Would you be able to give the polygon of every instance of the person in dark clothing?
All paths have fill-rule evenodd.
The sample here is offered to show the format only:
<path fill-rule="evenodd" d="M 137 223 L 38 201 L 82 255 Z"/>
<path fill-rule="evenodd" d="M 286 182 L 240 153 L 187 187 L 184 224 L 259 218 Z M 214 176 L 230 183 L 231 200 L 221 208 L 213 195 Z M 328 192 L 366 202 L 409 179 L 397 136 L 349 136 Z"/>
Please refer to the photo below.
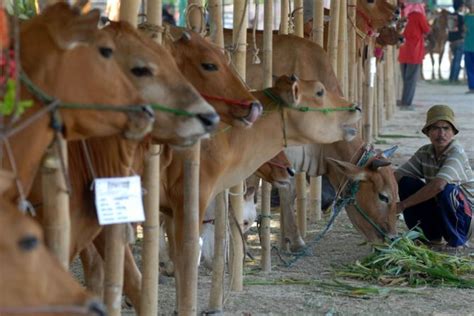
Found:
<path fill-rule="evenodd" d="M 450 42 L 450 46 L 452 57 L 449 80 L 451 82 L 459 82 L 459 75 L 461 67 L 461 61 L 463 56 L 464 50 L 464 17 L 460 13 L 464 6 L 464 0 L 454 0 L 453 3 L 454 12 L 448 16 L 448 41 Z"/>
<path fill-rule="evenodd" d="M 176 26 L 176 21 L 173 14 L 174 10 L 174 6 L 169 4 L 166 4 L 162 6 L 162 16 L 163 22 Z"/>

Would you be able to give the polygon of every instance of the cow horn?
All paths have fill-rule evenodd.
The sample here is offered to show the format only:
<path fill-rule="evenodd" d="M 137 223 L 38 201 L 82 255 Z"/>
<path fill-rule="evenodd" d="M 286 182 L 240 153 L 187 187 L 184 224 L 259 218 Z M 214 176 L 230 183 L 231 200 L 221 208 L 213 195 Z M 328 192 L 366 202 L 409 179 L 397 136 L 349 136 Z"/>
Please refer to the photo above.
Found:
<path fill-rule="evenodd" d="M 191 34 L 189 32 L 185 31 L 183 31 L 181 38 L 182 39 L 186 41 L 190 41 L 191 39 Z"/>
<path fill-rule="evenodd" d="M 392 147 L 383 151 L 382 154 L 383 157 L 386 158 L 390 158 L 398 148 L 398 146 L 396 145 Z"/>
<path fill-rule="evenodd" d="M 378 169 L 378 168 L 390 165 L 391 163 L 390 161 L 383 159 L 374 159 L 368 166 L 369 169 L 373 171 L 377 171 Z"/>

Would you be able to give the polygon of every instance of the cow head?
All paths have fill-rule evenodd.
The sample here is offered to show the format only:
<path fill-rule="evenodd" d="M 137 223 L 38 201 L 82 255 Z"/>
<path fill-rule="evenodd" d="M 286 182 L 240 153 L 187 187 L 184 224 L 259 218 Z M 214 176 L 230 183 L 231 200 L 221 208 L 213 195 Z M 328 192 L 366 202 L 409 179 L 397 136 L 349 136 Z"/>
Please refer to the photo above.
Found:
<path fill-rule="evenodd" d="M 291 108 L 282 110 L 285 112 L 283 125 L 292 127 L 287 136 L 290 144 L 294 136 L 297 143 L 330 143 L 341 140 L 351 140 L 355 137 L 356 131 L 351 125 L 357 122 L 360 118 L 360 108 L 356 105 L 346 100 L 334 93 L 329 92 L 321 82 L 317 81 L 308 81 L 286 76 L 279 77 L 271 90 L 288 104 L 291 104 Z"/>
<path fill-rule="evenodd" d="M 330 158 L 327 159 L 331 166 L 335 168 L 338 172 L 347 176 L 350 180 L 359 182 L 359 189 L 356 194 L 356 202 L 359 208 L 379 227 L 389 236 L 396 235 L 396 221 L 397 217 L 396 208 L 396 203 L 398 200 L 398 186 L 392 168 L 388 165 L 392 164 L 382 156 L 378 156 L 369 160 L 367 164 L 363 167 L 359 167 L 351 163 Z M 345 207 L 350 219 L 353 224 L 365 237 L 369 242 L 375 242 L 383 240 L 383 236 L 359 213 L 353 205 Z"/>
<path fill-rule="evenodd" d="M 125 22 L 112 22 L 103 29 L 111 36 L 116 47 L 115 56 L 121 68 L 138 90 L 142 98 L 151 104 L 159 104 L 173 109 L 185 111 L 195 114 L 195 116 L 178 116 L 166 112 L 156 111 L 156 121 L 153 127 L 152 135 L 155 140 L 161 143 L 168 143 L 176 145 L 190 145 L 216 128 L 220 118 L 215 111 L 199 94 L 180 72 L 174 60 L 167 50 L 144 34 L 138 32 L 129 24 Z"/>
<path fill-rule="evenodd" d="M 229 58 L 224 53 L 222 49 L 201 37 L 199 34 L 193 32 L 174 29 L 174 33 L 177 38 L 174 42 L 168 41 L 166 45 L 170 50 L 180 69 L 185 76 L 194 86 L 214 107 L 221 117 L 224 122 L 234 126 L 239 126 L 248 127 L 252 125 L 262 112 L 261 104 L 251 95 L 241 79 L 231 67 Z"/>
<path fill-rule="evenodd" d="M 288 186 L 290 182 L 292 177 L 294 176 L 295 172 L 283 150 L 273 158 L 265 163 L 257 169 L 256 174 L 257 176 L 270 183 L 275 187 L 279 188 Z"/>

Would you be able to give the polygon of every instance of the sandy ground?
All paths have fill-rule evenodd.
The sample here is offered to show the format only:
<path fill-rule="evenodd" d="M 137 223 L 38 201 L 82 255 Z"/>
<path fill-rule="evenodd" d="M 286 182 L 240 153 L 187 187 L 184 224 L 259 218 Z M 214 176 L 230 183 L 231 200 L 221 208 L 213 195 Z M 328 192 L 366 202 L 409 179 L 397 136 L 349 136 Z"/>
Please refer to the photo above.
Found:
<path fill-rule="evenodd" d="M 426 287 L 416 288 L 403 288 L 401 293 L 392 288 L 384 288 L 389 292 L 365 297 L 354 297 L 316 285 L 245 285 L 243 292 L 232 292 L 229 288 L 229 275 L 226 279 L 225 306 L 225 314 L 230 315 L 459 315 L 474 315 L 474 290 Z M 262 281 L 269 283 L 290 280 L 302 281 L 315 280 L 330 282 L 335 279 L 334 267 L 354 262 L 370 253 L 369 247 L 361 244 L 363 240 L 343 213 L 338 219 L 333 229 L 326 235 L 324 239 L 311 248 L 312 254 L 299 260 L 290 268 L 285 267 L 274 251 L 272 259 L 272 273 L 263 273 L 258 269 L 260 252 L 256 239 L 256 227 L 250 237 L 250 250 L 256 260 L 248 260 L 245 266 L 244 283 Z M 437 103 L 451 104 L 456 113 L 461 132 L 456 136 L 465 147 L 471 160 L 474 161 L 474 142 L 472 138 L 474 131 L 474 96 L 465 94 L 466 85 L 448 85 L 440 83 L 419 82 L 415 99 L 416 110 L 412 112 L 397 111 L 393 119 L 384 123 L 377 147 L 386 148 L 395 144 L 401 146 L 393 160 L 395 166 L 406 160 L 419 147 L 428 141 L 420 130 L 425 120 L 425 113 L 430 106 Z M 174 310 L 174 279 L 165 277 L 165 283 L 160 285 L 159 306 L 161 315 L 171 315 Z M 203 311 L 207 309 L 211 278 L 209 272 L 200 267 L 198 297 L 198 312 Z M 324 221 L 317 224 L 311 224 L 306 241 L 310 241 L 325 225 Z M 377 285 L 349 280 L 341 280 L 353 285 L 378 287 Z M 278 222 L 276 217 L 273 226 L 274 245 L 277 245 Z M 474 247 L 462 251 L 464 255 L 474 255 Z M 132 310 L 124 310 L 123 315 L 133 315 Z M 405 230 L 404 224 L 400 222 L 400 230 Z M 393 137 L 400 134 L 407 137 Z"/>

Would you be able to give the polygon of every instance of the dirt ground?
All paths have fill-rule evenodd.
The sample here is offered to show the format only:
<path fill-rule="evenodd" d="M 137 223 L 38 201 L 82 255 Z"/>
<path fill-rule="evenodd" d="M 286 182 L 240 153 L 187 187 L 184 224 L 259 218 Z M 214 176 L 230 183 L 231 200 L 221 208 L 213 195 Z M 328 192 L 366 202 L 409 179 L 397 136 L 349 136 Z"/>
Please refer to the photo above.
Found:
<path fill-rule="evenodd" d="M 303 281 L 316 280 L 329 283 L 335 279 L 334 268 L 344 264 L 354 263 L 356 259 L 361 259 L 370 253 L 370 248 L 366 245 L 362 245 L 363 240 L 350 223 L 347 217 L 342 212 L 331 231 L 318 243 L 312 247 L 312 254 L 300 259 L 290 268 L 285 267 L 274 250 L 272 258 L 272 272 L 265 274 L 258 270 L 260 252 L 256 239 L 256 227 L 252 228 L 250 238 L 250 250 L 255 260 L 248 259 L 244 269 L 244 284 L 262 282 L 269 285 L 244 285 L 243 292 L 232 292 L 229 288 L 229 275 L 226 276 L 225 297 L 225 315 L 412 315 L 474 315 L 474 290 L 426 287 L 414 288 L 384 288 L 374 284 L 338 278 L 338 280 L 357 286 L 365 287 L 369 286 L 379 288 L 382 293 L 357 298 L 319 285 L 294 285 Z M 440 102 L 453 106 L 461 130 L 457 137 L 465 147 L 473 165 L 474 157 L 474 142 L 472 138 L 474 131 L 474 95 L 465 95 L 466 85 L 449 85 L 438 83 L 419 82 L 415 99 L 416 112 L 404 112 L 398 111 L 390 122 L 385 122 L 377 146 L 383 149 L 395 144 L 401 146 L 393 160 L 395 166 L 406 160 L 417 148 L 426 143 L 427 139 L 420 131 L 425 119 L 425 114 L 429 106 Z M 159 303 L 160 315 L 171 315 L 174 310 L 174 278 L 165 278 L 159 289 Z M 198 311 L 201 312 L 207 309 L 211 279 L 210 272 L 200 267 L 198 297 Z M 306 241 L 310 241 L 326 226 L 324 221 L 317 224 L 311 224 Z M 274 215 L 273 230 L 273 245 L 277 245 L 278 222 Z M 474 258 L 474 249 L 471 241 L 471 247 L 457 254 L 470 255 Z M 134 315 L 133 311 L 125 309 L 122 315 Z M 400 230 L 404 230 L 405 226 L 400 222 Z"/>

